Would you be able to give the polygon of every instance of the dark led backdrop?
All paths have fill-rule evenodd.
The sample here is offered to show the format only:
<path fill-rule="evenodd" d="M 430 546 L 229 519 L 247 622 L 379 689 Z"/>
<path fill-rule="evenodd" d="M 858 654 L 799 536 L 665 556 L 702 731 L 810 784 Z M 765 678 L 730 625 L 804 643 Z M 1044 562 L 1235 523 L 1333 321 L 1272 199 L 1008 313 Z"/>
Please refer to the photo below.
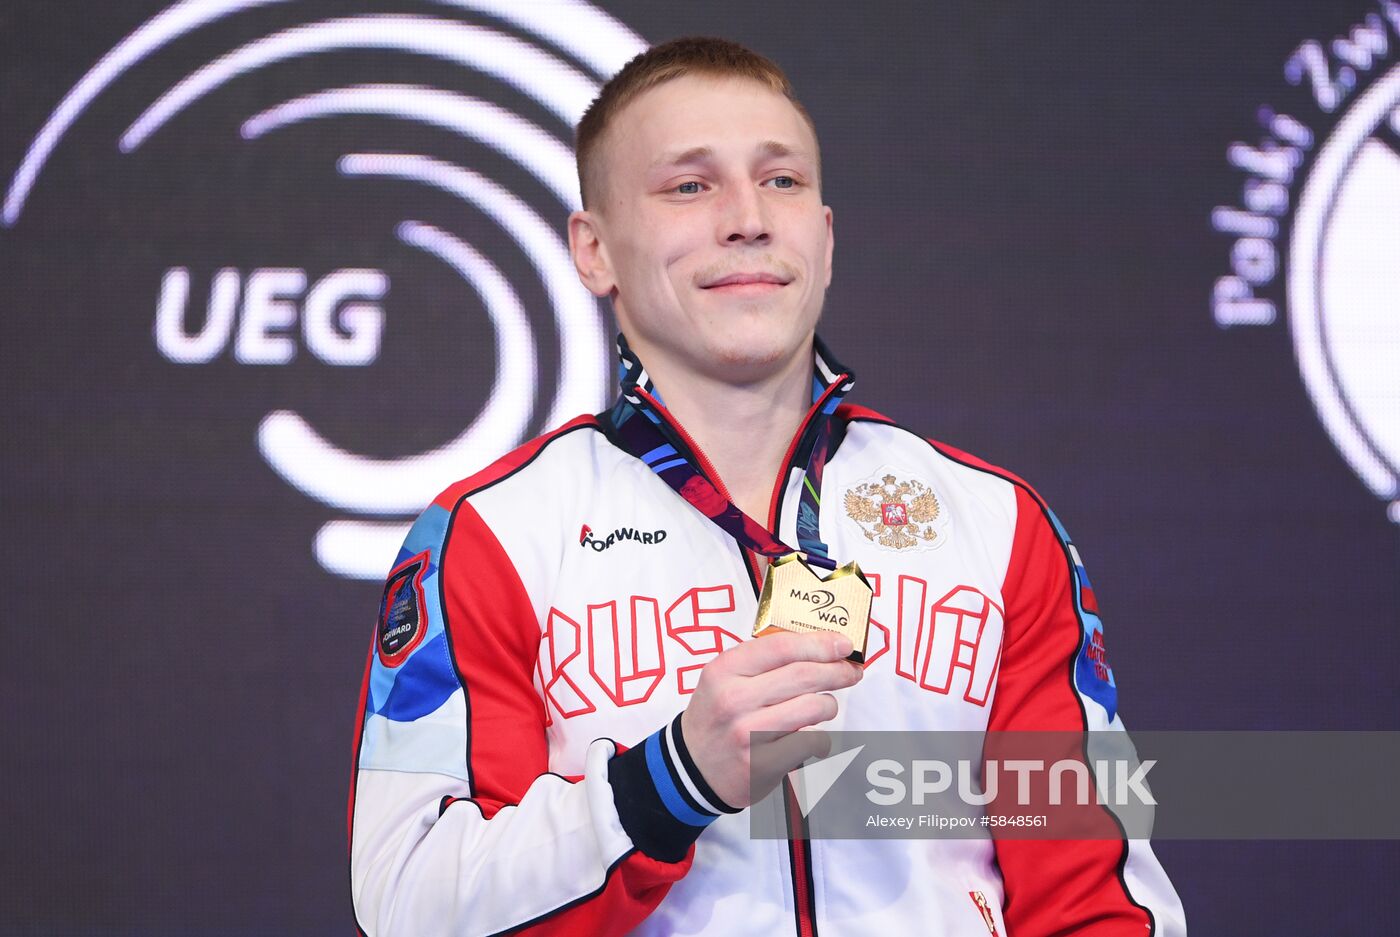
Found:
<path fill-rule="evenodd" d="M 647 42 L 698 32 L 733 36 L 782 62 L 818 123 L 838 248 L 823 334 L 859 375 L 853 399 L 1027 476 L 1074 533 L 1099 594 L 1129 729 L 1399 729 L 1400 462 L 1400 7 L 1361 0 L 1163 4 L 505 2 L 501 0 L 200 0 L 110 3 L 8 0 L 0 11 L 0 371 L 6 443 L 0 461 L 6 584 L 0 932 L 26 934 L 350 933 L 345 808 L 355 702 L 383 574 L 409 518 L 440 487 L 562 419 L 607 403 L 609 316 L 573 278 L 562 223 L 575 198 L 569 129 L 604 78 Z M 1396 916 L 1400 849 L 1394 842 L 1163 842 L 1157 847 L 1197 934 L 1363 934 Z"/>

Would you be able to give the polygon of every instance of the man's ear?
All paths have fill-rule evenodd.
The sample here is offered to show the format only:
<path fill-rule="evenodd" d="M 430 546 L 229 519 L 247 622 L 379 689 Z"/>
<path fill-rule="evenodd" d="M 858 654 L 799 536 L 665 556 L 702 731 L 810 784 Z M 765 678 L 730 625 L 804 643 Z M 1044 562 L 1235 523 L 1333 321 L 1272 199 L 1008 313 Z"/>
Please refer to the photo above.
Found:
<path fill-rule="evenodd" d="M 579 210 L 570 214 L 568 221 L 568 235 L 570 254 L 581 282 L 595 296 L 601 298 L 609 296 L 615 287 L 615 280 L 605 247 L 601 239 L 597 215 L 589 210 Z"/>

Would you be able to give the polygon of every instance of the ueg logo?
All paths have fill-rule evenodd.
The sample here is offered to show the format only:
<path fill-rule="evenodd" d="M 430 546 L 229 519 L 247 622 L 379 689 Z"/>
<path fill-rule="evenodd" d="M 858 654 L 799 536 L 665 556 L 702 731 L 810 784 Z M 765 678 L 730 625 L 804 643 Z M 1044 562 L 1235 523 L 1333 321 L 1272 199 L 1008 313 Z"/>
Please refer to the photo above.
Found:
<path fill-rule="evenodd" d="M 238 325 L 232 354 L 240 364 L 289 364 L 295 357 L 297 345 L 287 331 L 301 320 L 306 347 L 326 364 L 346 366 L 369 365 L 379 356 L 385 314 L 379 303 L 388 291 L 388 278 L 381 270 L 343 269 L 331 272 L 307 289 L 307 274 L 301 269 L 257 269 L 249 275 L 245 289 L 239 270 L 226 267 L 213 276 L 207 311 L 202 326 L 192 334 L 187 326 L 191 273 L 184 267 L 168 269 L 163 279 L 156 311 L 154 334 L 158 349 L 169 361 L 186 364 L 205 364 L 214 359 L 231 343 L 236 318 Z M 305 303 L 299 308 L 298 301 L 305 293 Z"/>
<path fill-rule="evenodd" d="M 1336 447 L 1368 488 L 1388 504 L 1388 518 L 1400 524 L 1400 320 L 1394 300 L 1400 293 L 1400 226 L 1400 98 L 1400 2 L 1382 0 L 1345 34 L 1328 41 L 1305 39 L 1282 64 L 1292 99 L 1286 109 L 1263 105 L 1256 112 L 1262 135 L 1258 142 L 1233 142 L 1226 152 L 1231 165 L 1245 174 L 1238 204 L 1214 208 L 1212 227 L 1232 238 L 1229 273 L 1216 279 L 1213 291 L 1213 316 L 1220 327 L 1271 327 L 1284 304 L 1299 370 L 1319 416 Z"/>
<path fill-rule="evenodd" d="M 466 234 L 410 217 L 386 218 L 406 254 L 387 263 L 324 264 L 313 276 L 305 261 L 250 268 L 217 261 L 201 269 L 175 254 L 151 269 L 154 346 L 172 366 L 197 367 L 225 357 L 240 367 L 286 366 L 305 348 L 309 364 L 365 369 L 367 389 L 387 335 L 401 335 L 410 312 L 386 305 L 392 293 L 388 267 L 437 276 L 440 264 L 470 290 L 487 312 L 495 338 L 492 360 L 474 363 L 494 379 L 474 418 L 447 442 L 424 452 L 389 457 L 360 454 L 336 445 L 294 409 L 273 409 L 256 426 L 256 447 L 284 482 L 340 513 L 316 534 L 313 553 L 325 569 L 347 577 L 383 578 L 412 519 L 443 486 L 478 469 L 537 430 L 605 406 L 608 352 L 600 306 L 575 277 L 558 222 L 580 203 L 574 161 L 565 141 L 604 81 L 647 44 L 627 27 L 583 0 L 519 3 L 502 0 L 423 0 L 433 13 L 365 12 L 286 27 L 289 0 L 181 0 L 149 19 L 115 45 L 69 90 L 38 131 L 9 184 L 0 221 L 14 228 L 54 151 L 94 103 L 116 84 L 146 83 L 152 99 L 118 137 L 121 158 L 140 160 L 152 138 L 190 127 L 190 117 L 231 99 L 226 86 L 237 86 L 249 101 L 285 77 L 297 87 L 243 119 L 234 142 L 256 160 L 290 129 L 316 120 L 330 125 L 330 140 L 373 131 L 377 145 L 323 154 L 340 179 L 297 199 L 332 199 L 343 185 L 391 184 L 425 198 L 395 198 L 393 212 L 437 199 L 442 218 L 485 219 Z M 540 374 L 537 336 L 516 286 L 539 293 L 549 307 L 558 365 L 555 375 Z M 203 43 L 202 63 L 171 84 L 151 85 L 162 64 L 187 62 L 191 43 Z M 484 153 L 509 170 L 510 188 L 459 162 L 463 153 Z M 523 257 L 530 283 L 512 282 L 490 255 L 503 249 Z M 227 22 L 241 39 L 232 49 L 212 27 Z M 326 239 L 302 232 L 292 250 L 306 250 Z M 227 232 L 229 248 L 266 233 Z M 409 145 L 384 146 L 385 134 L 406 136 Z M 462 86 L 483 89 L 494 101 L 460 92 Z M 331 86 L 307 92 L 308 74 Z M 262 20 L 273 30 L 246 42 Z M 147 156 L 143 171 L 160 172 L 156 158 Z M 137 207 L 134 220 L 162 223 Z M 392 80 L 405 74 L 420 79 L 411 84 Z M 297 59 L 299 69 L 276 69 Z"/>
<path fill-rule="evenodd" d="M 620 542 L 629 541 L 646 545 L 660 544 L 667 538 L 667 532 L 663 529 L 652 531 L 640 531 L 631 527 L 620 527 L 603 538 L 596 537 L 591 527 L 585 523 L 581 528 L 579 542 L 581 547 L 587 547 L 597 552 L 601 552 Z"/>

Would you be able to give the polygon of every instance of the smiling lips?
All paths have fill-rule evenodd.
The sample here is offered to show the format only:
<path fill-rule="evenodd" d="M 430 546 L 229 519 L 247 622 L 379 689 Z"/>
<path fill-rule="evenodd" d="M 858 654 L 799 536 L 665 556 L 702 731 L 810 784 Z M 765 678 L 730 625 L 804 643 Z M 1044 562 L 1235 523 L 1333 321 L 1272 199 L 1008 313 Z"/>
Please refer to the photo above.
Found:
<path fill-rule="evenodd" d="M 727 275 L 702 286 L 702 289 L 739 294 L 759 294 L 773 291 L 786 285 L 793 279 L 776 273 L 759 271 L 757 272 L 739 272 Z"/>

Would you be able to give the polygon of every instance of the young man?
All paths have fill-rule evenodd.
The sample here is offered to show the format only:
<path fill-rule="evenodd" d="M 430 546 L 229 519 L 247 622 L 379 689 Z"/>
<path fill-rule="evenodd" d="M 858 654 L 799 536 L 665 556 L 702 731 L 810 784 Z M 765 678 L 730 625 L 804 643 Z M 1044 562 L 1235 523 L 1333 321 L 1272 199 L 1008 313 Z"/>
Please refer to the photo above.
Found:
<path fill-rule="evenodd" d="M 1181 905 L 1146 843 L 955 840 L 758 840 L 748 834 L 750 732 L 785 732 L 762 756 L 788 769 L 820 751 L 813 725 L 847 729 L 1074 730 L 1118 728 L 1113 686 L 1094 650 L 1099 620 L 1064 533 L 1033 491 L 1017 478 L 841 401 L 852 380 L 814 337 L 832 270 L 832 210 L 821 203 L 819 148 L 811 121 L 774 63 L 730 42 L 691 38 L 656 47 L 632 61 L 604 89 L 578 127 L 578 159 L 585 209 L 569 217 L 570 246 L 582 282 L 611 301 L 623 331 L 620 400 L 609 413 L 575 419 L 444 492 L 417 522 L 388 581 L 364 691 L 351 808 L 351 871 L 357 921 L 366 934 L 949 934 L 1184 934 Z M 798 548 L 817 565 L 858 561 L 876 594 L 864 666 L 849 663 L 850 641 L 827 634 L 780 634 L 747 641 L 768 563 Z"/>

